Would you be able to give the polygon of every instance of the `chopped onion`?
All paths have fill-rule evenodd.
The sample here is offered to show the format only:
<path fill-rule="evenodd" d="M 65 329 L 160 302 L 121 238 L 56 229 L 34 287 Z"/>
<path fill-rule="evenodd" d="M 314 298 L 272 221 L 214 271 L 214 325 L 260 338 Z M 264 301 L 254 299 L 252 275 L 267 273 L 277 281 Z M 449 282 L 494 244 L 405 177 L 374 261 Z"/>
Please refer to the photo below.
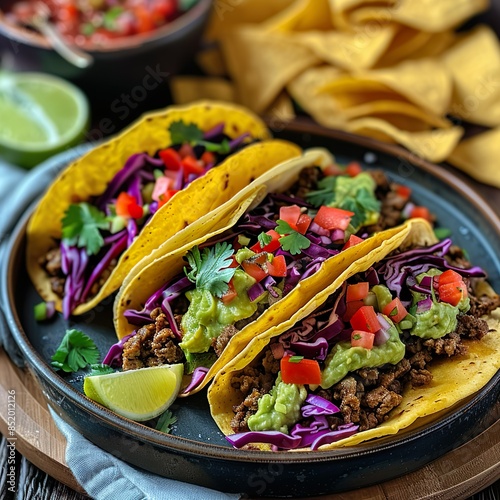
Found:
<path fill-rule="evenodd" d="M 256 282 L 248 289 L 247 294 L 251 302 L 253 302 L 259 299 L 262 295 L 266 293 L 266 291 L 261 284 L 262 283 Z"/>
<path fill-rule="evenodd" d="M 426 311 L 430 310 L 433 304 L 432 300 L 430 296 L 422 300 L 417 303 L 417 308 L 416 312 L 418 313 L 422 313 Z"/>
<path fill-rule="evenodd" d="M 304 356 L 309 359 L 313 359 L 324 360 L 327 355 L 329 346 L 328 341 L 323 338 L 319 338 L 313 342 L 290 342 L 290 348 L 295 351 L 299 354 Z"/>

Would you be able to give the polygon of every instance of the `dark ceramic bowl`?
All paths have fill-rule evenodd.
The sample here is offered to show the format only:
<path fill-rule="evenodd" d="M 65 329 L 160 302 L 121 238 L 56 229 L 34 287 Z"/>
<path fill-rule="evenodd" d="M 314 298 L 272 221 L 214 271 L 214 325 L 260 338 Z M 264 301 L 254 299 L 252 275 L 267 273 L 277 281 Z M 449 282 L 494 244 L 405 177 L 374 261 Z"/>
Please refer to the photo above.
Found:
<path fill-rule="evenodd" d="M 53 74 L 73 81 L 86 90 L 94 88 L 106 91 L 114 87 L 115 93 L 131 93 L 135 86 L 140 86 L 146 91 L 164 81 L 168 75 L 178 73 L 192 58 L 198 46 L 211 9 L 212 0 L 200 0 L 197 4 L 176 20 L 148 34 L 138 35 L 113 40 L 103 47 L 89 48 L 88 52 L 95 59 L 92 66 L 82 69 L 70 64 L 51 48 L 47 40 L 41 35 L 29 29 L 13 26 L 4 20 L 0 6 L 0 55 L 3 67 L 14 70 L 38 71 Z M 135 88 L 136 94 L 141 91 Z"/>
<path fill-rule="evenodd" d="M 27 213 L 11 237 L 2 274 L 0 278 L 2 299 L 9 324 L 30 368 L 38 380 L 51 407 L 88 439 L 114 455 L 145 470 L 167 477 L 224 491 L 244 493 L 253 496 L 280 497 L 320 495 L 358 489 L 402 476 L 418 469 L 478 435 L 499 417 L 495 409 L 500 393 L 500 372 L 479 392 L 433 419 L 388 437 L 349 448 L 323 452 L 277 453 L 237 450 L 230 447 L 211 418 L 205 392 L 175 402 L 171 409 L 179 420 L 168 435 L 116 415 L 82 395 L 82 374 L 59 375 L 50 368 L 50 359 L 67 327 L 82 329 L 94 340 L 102 354 L 116 341 L 112 324 L 112 298 L 106 300 L 91 312 L 66 322 L 59 316 L 49 323 L 37 324 L 33 318 L 33 305 L 40 301 L 26 273 L 24 259 Z M 484 267 L 493 286 L 500 290 L 500 221 L 486 203 L 458 177 L 438 166 L 419 160 L 398 147 L 379 144 L 372 140 L 310 126 L 290 125 L 278 132 L 275 124 L 275 135 L 294 141 L 305 147 L 324 146 L 331 150 L 340 162 L 358 160 L 369 168 L 383 168 L 389 177 L 412 188 L 416 202 L 426 205 L 436 214 L 441 224 L 449 228 L 456 243 L 468 249 L 472 261 Z M 61 154 L 43 167 L 49 171 L 61 169 L 83 149 Z"/>

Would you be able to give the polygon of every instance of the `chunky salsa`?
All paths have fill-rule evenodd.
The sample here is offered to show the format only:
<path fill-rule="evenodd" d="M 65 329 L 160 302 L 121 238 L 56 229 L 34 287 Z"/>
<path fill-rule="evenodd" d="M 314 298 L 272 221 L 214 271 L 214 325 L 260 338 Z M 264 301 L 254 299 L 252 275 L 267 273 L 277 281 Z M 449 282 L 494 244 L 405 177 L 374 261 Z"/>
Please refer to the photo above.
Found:
<path fill-rule="evenodd" d="M 14 2 L 6 14 L 7 19 L 17 24 L 32 25 L 31 21 L 35 15 L 40 14 L 40 4 L 45 4 L 49 19 L 66 39 L 78 45 L 101 45 L 112 39 L 150 32 L 176 19 L 197 1 L 166 0 L 44 0 L 26 0 Z"/>

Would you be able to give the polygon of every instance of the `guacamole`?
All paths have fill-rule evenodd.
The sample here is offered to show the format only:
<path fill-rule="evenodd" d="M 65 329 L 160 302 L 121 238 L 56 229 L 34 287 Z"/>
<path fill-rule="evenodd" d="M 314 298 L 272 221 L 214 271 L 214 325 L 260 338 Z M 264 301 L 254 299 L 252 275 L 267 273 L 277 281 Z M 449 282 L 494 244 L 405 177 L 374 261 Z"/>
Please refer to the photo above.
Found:
<path fill-rule="evenodd" d="M 190 303 L 187 312 L 182 316 L 181 327 L 184 333 L 183 340 L 179 345 L 184 352 L 199 353 L 209 351 L 213 337 L 218 337 L 226 326 L 231 325 L 240 320 L 252 316 L 256 311 L 258 306 L 257 302 L 251 302 L 246 292 L 256 281 L 242 270 L 236 270 L 233 279 L 233 284 L 238 296 L 226 304 L 207 290 L 196 289 L 185 293 Z"/>
<path fill-rule="evenodd" d="M 325 366 L 322 372 L 322 378 L 321 387 L 326 389 L 332 386 L 344 378 L 348 373 L 365 367 L 370 368 L 382 366 L 387 363 L 396 364 L 404 357 L 405 351 L 405 345 L 400 339 L 399 333 L 396 327 L 392 324 L 391 320 L 386 317 L 387 321 L 392 325 L 389 331 L 390 337 L 384 344 L 368 349 L 361 347 L 352 347 L 349 341 L 340 342 L 335 345 L 325 360 Z"/>
<path fill-rule="evenodd" d="M 274 386 L 269 393 L 262 396 L 258 401 L 258 412 L 248 418 L 248 426 L 251 431 L 258 431 L 273 430 L 288 433 L 288 427 L 296 423 L 301 417 L 300 409 L 307 396 L 307 391 L 303 385 L 291 384 L 284 383 L 281 379 L 281 374 L 278 374 L 276 382 Z"/>

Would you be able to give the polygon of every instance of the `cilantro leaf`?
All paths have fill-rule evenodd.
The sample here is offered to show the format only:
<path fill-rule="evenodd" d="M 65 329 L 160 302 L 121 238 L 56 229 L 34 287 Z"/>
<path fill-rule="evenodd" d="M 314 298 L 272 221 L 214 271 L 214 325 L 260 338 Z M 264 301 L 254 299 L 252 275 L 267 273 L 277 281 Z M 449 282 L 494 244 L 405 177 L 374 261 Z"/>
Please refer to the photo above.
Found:
<path fill-rule="evenodd" d="M 171 140 L 172 144 L 182 144 L 187 143 L 192 144 L 196 144 L 203 140 L 203 132 L 197 125 L 193 124 L 187 124 L 180 120 L 171 123 L 169 130 L 171 136 Z"/>
<path fill-rule="evenodd" d="M 306 237 L 293 229 L 291 227 L 286 221 L 279 219 L 278 218 L 277 223 L 276 232 L 283 236 L 279 239 L 279 241 L 283 250 L 288 251 L 293 255 L 299 255 L 303 249 L 307 249 L 311 244 L 310 240 Z"/>
<path fill-rule="evenodd" d="M 328 206 L 335 201 L 335 189 L 337 181 L 338 176 L 327 176 L 318 182 L 318 190 L 307 193 L 306 196 L 307 201 L 316 207 L 324 205 Z"/>
<path fill-rule="evenodd" d="M 207 290 L 215 296 L 220 297 L 228 290 L 228 284 L 235 272 L 235 268 L 229 268 L 232 262 L 233 248 L 226 242 L 217 242 L 215 246 L 210 248 L 206 247 L 201 252 L 197 246 L 188 252 L 187 257 L 188 262 L 191 267 L 191 271 L 184 270 L 189 280 L 195 283 L 197 288 L 201 290 Z"/>
<path fill-rule="evenodd" d="M 87 376 L 105 375 L 106 374 L 115 373 L 114 369 L 108 365 L 102 364 L 91 364 L 90 366 L 91 370 L 89 374 Z"/>
<path fill-rule="evenodd" d="M 90 364 L 97 364 L 99 357 L 99 352 L 96 345 L 89 337 L 79 330 L 73 329 L 67 331 L 58 348 L 52 357 L 51 365 L 57 370 L 62 370 L 66 372 L 75 372 L 85 367 Z"/>
<path fill-rule="evenodd" d="M 156 430 L 158 430 L 164 433 L 169 434 L 171 431 L 171 426 L 177 422 L 177 417 L 173 415 L 170 410 L 166 410 L 160 417 L 158 421 L 156 426 Z"/>
<path fill-rule="evenodd" d="M 70 245 L 76 245 L 80 248 L 85 248 L 89 255 L 97 254 L 104 244 L 104 240 L 99 230 L 109 228 L 109 221 L 106 215 L 95 207 L 87 203 L 83 202 L 78 204 L 73 204 L 69 206 L 62 220 L 62 238 Z"/>
<path fill-rule="evenodd" d="M 263 232 L 258 235 L 258 241 L 261 247 L 262 248 L 263 248 L 269 244 L 272 240 L 272 236 Z"/>

